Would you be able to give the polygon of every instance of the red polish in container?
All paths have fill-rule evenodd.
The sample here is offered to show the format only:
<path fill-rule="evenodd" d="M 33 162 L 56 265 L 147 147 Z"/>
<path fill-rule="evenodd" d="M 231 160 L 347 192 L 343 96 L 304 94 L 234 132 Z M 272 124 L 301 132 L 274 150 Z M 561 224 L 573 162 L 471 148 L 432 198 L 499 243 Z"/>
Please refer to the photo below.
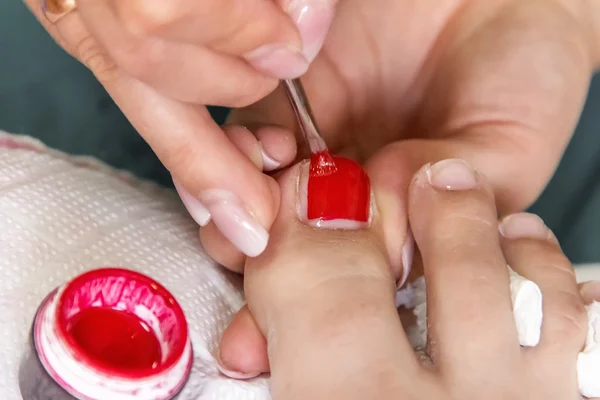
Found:
<path fill-rule="evenodd" d="M 51 293 L 42 303 L 35 316 L 30 337 L 30 347 L 18 373 L 23 398 L 29 400 L 130 400 L 174 400 L 188 379 L 192 364 L 192 348 L 185 316 L 177 301 L 164 287 L 145 275 L 129 270 L 117 268 L 105 268 L 84 273 Z"/>
<path fill-rule="evenodd" d="M 363 223 L 368 223 L 370 214 L 370 195 L 371 190 L 369 177 L 359 164 L 347 158 L 332 156 L 326 151 L 312 153 L 310 164 L 307 194 L 307 220 L 312 221 L 349 221 Z"/>

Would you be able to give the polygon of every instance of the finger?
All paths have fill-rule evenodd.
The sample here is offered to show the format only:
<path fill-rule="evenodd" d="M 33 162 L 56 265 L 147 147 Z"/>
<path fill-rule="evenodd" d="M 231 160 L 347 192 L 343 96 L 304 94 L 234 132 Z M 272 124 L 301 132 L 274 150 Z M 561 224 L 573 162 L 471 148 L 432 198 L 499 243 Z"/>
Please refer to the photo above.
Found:
<path fill-rule="evenodd" d="M 513 200 L 519 198 L 519 194 L 514 192 L 514 174 L 506 174 L 507 159 L 517 155 L 519 151 L 502 143 L 471 139 L 467 137 L 458 136 L 441 139 L 414 139 L 398 141 L 382 148 L 367 162 L 366 167 L 372 177 L 373 190 L 378 200 L 378 208 L 381 214 L 386 216 L 382 220 L 382 230 L 391 263 L 398 275 L 404 277 L 410 270 L 414 251 L 407 214 L 408 190 L 413 176 L 425 163 L 434 163 L 446 159 L 459 158 L 467 161 L 485 176 L 493 190 L 499 212 L 503 213 L 521 205 L 516 205 Z"/>
<path fill-rule="evenodd" d="M 508 270 L 499 243 L 496 210 L 492 191 L 485 179 L 463 160 L 452 159 L 439 162 L 431 166 L 427 165 L 417 173 L 410 187 L 409 200 L 409 215 L 411 227 L 423 261 L 427 290 L 430 345 L 433 349 L 436 360 L 440 360 L 442 370 L 452 374 L 458 361 L 473 374 L 487 374 L 491 371 L 481 369 L 482 358 L 494 357 L 496 367 L 520 352 L 511 306 Z"/>
<path fill-rule="evenodd" d="M 267 354 L 267 343 L 262 333 L 256 324 L 247 306 L 244 306 L 235 316 L 225 331 L 221 339 L 218 361 L 219 368 L 224 375 L 236 379 L 248 379 L 257 376 L 261 373 L 269 371 L 269 362 Z"/>
<path fill-rule="evenodd" d="M 221 265 L 234 272 L 239 273 L 244 273 L 244 264 L 248 255 L 240 250 L 236 244 L 231 241 L 229 237 L 225 235 L 217 224 L 210 222 L 205 226 L 199 228 L 200 240 L 207 254 Z M 269 177 L 266 177 L 271 194 L 271 196 L 276 202 L 274 206 L 276 209 L 279 205 L 278 201 L 279 197 L 279 187 L 275 181 Z"/>
<path fill-rule="evenodd" d="M 239 55 L 250 53 L 265 46 L 273 46 L 286 45 L 294 49 L 304 49 L 306 59 L 311 61 L 322 45 L 334 14 L 334 1 L 281 1 L 277 2 L 252 0 L 243 2 L 232 0 L 221 1 L 207 0 L 196 2 L 177 0 L 169 2 L 136 0 L 128 2 L 113 1 L 112 5 L 128 30 L 138 36 L 160 36 L 174 40 L 212 48 L 225 53 Z"/>
<path fill-rule="evenodd" d="M 503 237 L 502 245 L 506 259 L 512 269 L 520 275 L 536 283 L 542 292 L 543 300 L 543 322 L 539 346 L 533 349 L 537 353 L 550 357 L 564 356 L 563 365 L 568 365 L 568 360 L 573 358 L 583 346 L 587 330 L 587 317 L 582 296 L 577 283 L 575 273 L 570 262 L 563 253 L 555 237 L 538 216 L 526 213 L 509 215 L 501 223 L 499 227 Z"/>
<path fill-rule="evenodd" d="M 295 136 L 293 132 L 282 127 L 274 126 L 267 126 L 253 129 L 261 147 L 263 159 L 262 165 L 263 171 L 273 171 L 278 169 L 287 167 L 295 160 L 297 153 L 297 145 Z"/>
<path fill-rule="evenodd" d="M 339 172 L 323 176 L 309 175 L 307 163 L 293 167 L 281 176 L 279 183 L 282 191 L 282 201 L 277 220 L 273 227 L 271 244 L 262 256 L 248 261 L 245 268 L 245 291 L 249 306 L 261 331 L 268 337 L 273 396 L 277 398 L 293 398 L 301 393 L 306 398 L 318 398 L 317 394 L 327 390 L 331 393 L 344 392 L 341 382 L 347 379 L 373 379 L 373 374 L 396 373 L 418 366 L 399 321 L 394 302 L 395 285 L 375 228 L 364 218 L 369 209 L 370 187 L 358 164 L 337 158 L 336 163 Z M 321 196 L 329 196 L 332 208 L 322 207 Z M 342 191 L 343 196 L 332 197 L 332 192 L 327 193 L 327 186 L 337 192 Z M 348 204 L 348 198 L 361 199 L 359 203 Z M 348 351 L 348 344 L 352 344 L 352 352 Z"/>
<path fill-rule="evenodd" d="M 406 162 L 406 157 L 396 157 L 392 154 L 388 155 L 385 149 L 378 156 L 368 161 L 364 168 L 370 173 L 373 188 L 382 222 L 382 232 L 391 266 L 399 288 L 406 282 L 412 267 L 414 252 L 414 240 L 410 231 L 407 211 L 408 205 L 408 188 L 415 171 Z"/>
<path fill-rule="evenodd" d="M 267 170 L 287 165 L 295 153 L 295 141 L 290 138 L 291 133 L 281 132 L 275 130 L 254 134 L 248 129 L 241 126 L 227 125 L 223 127 L 225 134 L 232 144 L 238 148 L 242 154 L 248 158 L 258 170 Z M 200 238 L 205 250 L 209 256 L 222 265 L 235 272 L 243 272 L 243 266 L 245 259 L 245 254 L 239 251 L 219 229 L 216 225 L 207 222 L 206 224 L 200 224 Z M 266 176 L 272 196 L 277 202 L 279 198 L 279 190 L 277 184 L 271 179 Z M 193 216 L 193 210 L 197 209 L 193 203 L 187 208 Z"/>
<path fill-rule="evenodd" d="M 163 96 L 145 84 L 132 78 L 116 67 L 88 33 L 79 16 L 79 12 L 73 12 L 63 18 L 55 25 L 49 24 L 32 0 L 28 0 L 30 7 L 57 38 L 63 40 L 66 49 L 77 49 L 77 52 L 86 54 L 82 59 L 90 60 L 88 64 L 96 65 L 92 70 L 105 72 L 104 86 L 111 96 L 133 125 L 149 144 L 162 162 L 168 168 L 180 187 L 185 189 L 188 193 L 208 210 L 211 220 L 235 247 L 247 255 L 254 256 L 262 252 L 268 240 L 267 229 L 275 216 L 278 198 L 273 198 L 272 190 L 265 176 L 253 166 L 252 162 L 233 145 L 214 122 L 206 109 L 184 104 Z"/>
<path fill-rule="evenodd" d="M 225 125 L 222 128 L 228 138 L 242 153 L 248 157 L 259 170 L 267 172 L 273 171 L 288 166 L 294 159 L 296 155 L 296 143 L 294 134 L 290 131 L 276 126 L 261 127 L 254 129 L 236 125 Z"/>
<path fill-rule="evenodd" d="M 265 340 L 249 311 L 247 307 L 242 307 L 226 330 L 222 338 L 220 348 L 220 361 L 221 371 L 226 375 L 235 379 L 247 379 L 255 376 L 260 373 L 269 372 L 269 365 Z M 229 126 L 224 129 L 230 140 L 253 161 L 257 168 L 275 168 L 286 165 L 294 159 L 296 150 L 295 139 L 292 132 L 276 127 L 268 127 L 259 129 L 255 137 L 248 129 L 238 126 Z M 201 228 L 200 233 L 201 240 L 208 254 L 219 263 L 236 272 L 243 272 L 243 265 L 246 257 L 238 251 L 213 226 L 209 226 L 205 229 Z M 279 162 L 267 154 L 278 154 Z M 278 185 L 273 190 L 278 190 Z M 272 165 L 277 162 L 277 166 Z"/>
<path fill-rule="evenodd" d="M 136 37 L 130 33 L 121 25 L 109 3 L 103 1 L 83 0 L 78 2 L 78 11 L 90 32 L 118 66 L 134 77 L 147 83 L 162 92 L 178 100 L 192 103 L 238 107 L 250 104 L 265 96 L 276 87 L 277 80 L 269 79 L 242 60 L 221 55 L 208 48 L 172 42 L 159 38 L 144 39 Z M 297 74 L 302 74 L 307 69 L 303 67 Z M 289 78 L 283 75 L 276 78 Z"/>
<path fill-rule="evenodd" d="M 115 88 L 111 93 L 117 102 L 134 124 L 142 128 L 141 133 L 165 165 L 182 186 L 207 208 L 211 216 L 211 220 L 225 237 L 247 256 L 256 256 L 263 251 L 268 240 L 267 230 L 277 211 L 277 201 L 273 196 L 267 179 L 227 138 L 213 121 L 206 110 L 200 111 L 164 98 L 143 84 L 132 82 L 132 86 Z M 145 98 L 135 106 L 131 100 Z"/>

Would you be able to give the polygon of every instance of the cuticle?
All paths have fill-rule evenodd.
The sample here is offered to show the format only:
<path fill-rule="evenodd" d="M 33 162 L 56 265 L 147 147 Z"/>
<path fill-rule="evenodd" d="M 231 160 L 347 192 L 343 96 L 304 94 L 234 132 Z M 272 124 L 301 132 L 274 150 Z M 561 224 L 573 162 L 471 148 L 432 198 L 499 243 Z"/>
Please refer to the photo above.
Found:
<path fill-rule="evenodd" d="M 310 160 L 304 159 L 298 163 L 299 172 L 296 178 L 296 213 L 299 220 L 305 223 L 308 223 L 306 216 L 305 210 L 302 210 L 304 202 L 307 203 L 308 199 L 303 202 L 301 198 L 302 194 L 301 186 L 304 175 L 306 175 L 306 182 L 308 185 L 310 162 Z"/>
<path fill-rule="evenodd" d="M 367 228 L 371 227 L 373 223 L 373 221 L 377 212 L 377 216 L 379 216 L 380 215 L 374 191 L 371 185 L 370 192 L 370 197 L 369 214 L 369 218 L 367 222 Z"/>
<path fill-rule="evenodd" d="M 414 176 L 413 176 L 411 184 L 415 184 L 424 187 L 429 184 L 430 178 L 430 174 L 431 166 L 432 164 L 428 162 L 420 168 Z M 424 179 L 425 177 L 425 183 L 424 181 L 423 177 Z"/>

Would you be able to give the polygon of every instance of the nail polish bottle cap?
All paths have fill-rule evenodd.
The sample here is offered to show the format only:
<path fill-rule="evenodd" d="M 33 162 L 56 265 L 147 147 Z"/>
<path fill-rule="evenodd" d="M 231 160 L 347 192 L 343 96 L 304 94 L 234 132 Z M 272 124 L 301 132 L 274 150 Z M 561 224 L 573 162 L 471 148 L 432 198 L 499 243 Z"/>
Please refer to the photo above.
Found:
<path fill-rule="evenodd" d="M 56 290 L 45 299 L 37 312 L 33 326 L 33 339 L 37 354 L 45 370 L 59 385 L 76 398 L 91 400 L 107 399 L 116 400 L 143 399 L 170 400 L 179 392 L 188 378 L 192 363 L 192 347 L 183 310 L 168 290 L 150 278 L 134 271 L 118 268 L 103 268 L 84 273 Z"/>

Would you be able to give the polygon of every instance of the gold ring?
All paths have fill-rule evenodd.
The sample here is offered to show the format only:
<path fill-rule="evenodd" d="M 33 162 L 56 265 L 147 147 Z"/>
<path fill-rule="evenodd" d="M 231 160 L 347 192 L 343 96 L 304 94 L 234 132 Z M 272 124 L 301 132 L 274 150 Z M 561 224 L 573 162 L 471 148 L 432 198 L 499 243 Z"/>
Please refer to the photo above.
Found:
<path fill-rule="evenodd" d="M 52 23 L 56 23 L 57 21 L 77 8 L 76 1 L 74 0 L 42 0 L 42 10 L 46 18 Z"/>

